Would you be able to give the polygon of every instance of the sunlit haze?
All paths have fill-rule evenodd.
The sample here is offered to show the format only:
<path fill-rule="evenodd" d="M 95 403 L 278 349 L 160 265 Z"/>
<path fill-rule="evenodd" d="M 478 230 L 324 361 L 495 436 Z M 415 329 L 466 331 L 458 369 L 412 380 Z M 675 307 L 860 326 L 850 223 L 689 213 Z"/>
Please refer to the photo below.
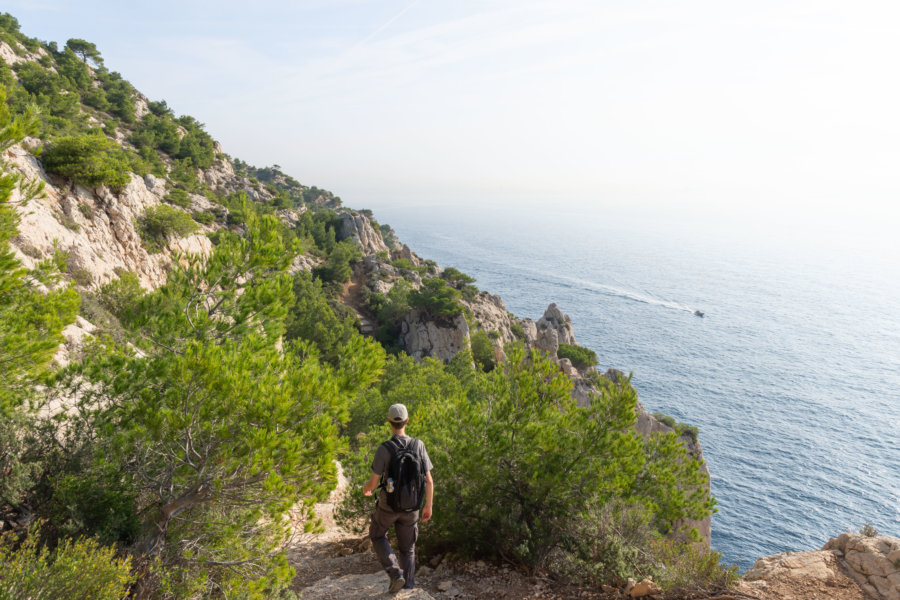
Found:
<path fill-rule="evenodd" d="M 773 220 L 790 215 L 879 223 L 898 218 L 900 148 L 899 3 L 844 1 L 669 2 L 436 0 L 319 0 L 302 2 L 162 1 L 150 3 L 44 0 L 5 1 L 3 9 L 18 17 L 24 34 L 61 43 L 72 37 L 95 42 L 110 69 L 120 72 L 151 99 L 165 99 L 177 114 L 195 115 L 231 154 L 258 166 L 277 164 L 304 183 L 332 189 L 354 208 L 389 202 L 527 203 L 552 201 L 561 205 L 629 205 L 660 209 L 757 214 Z"/>

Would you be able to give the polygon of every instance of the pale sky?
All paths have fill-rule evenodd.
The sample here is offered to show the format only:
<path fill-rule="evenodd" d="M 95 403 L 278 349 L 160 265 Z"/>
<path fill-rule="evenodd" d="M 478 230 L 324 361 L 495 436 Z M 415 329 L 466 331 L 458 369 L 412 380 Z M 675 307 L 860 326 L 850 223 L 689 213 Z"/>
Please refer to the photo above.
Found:
<path fill-rule="evenodd" d="M 195 116 L 230 154 L 260 166 L 278 164 L 301 182 L 331 189 L 351 207 L 375 206 L 385 201 L 416 202 L 505 203 L 552 200 L 564 204 L 614 204 L 778 215 L 805 212 L 880 222 L 900 217 L 900 76 L 900 2 L 805 0 L 706 1 L 468 0 L 153 1 L 6 0 L 2 9 L 19 18 L 24 34 L 61 43 L 73 36 L 95 42 L 110 69 L 119 71 L 150 99 L 165 99 L 177 113 Z"/>

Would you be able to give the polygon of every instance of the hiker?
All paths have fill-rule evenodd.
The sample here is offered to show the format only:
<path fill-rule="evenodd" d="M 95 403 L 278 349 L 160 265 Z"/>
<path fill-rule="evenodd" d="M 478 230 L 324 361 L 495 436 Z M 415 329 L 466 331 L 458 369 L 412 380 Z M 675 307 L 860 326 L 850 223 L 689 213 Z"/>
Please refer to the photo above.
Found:
<path fill-rule="evenodd" d="M 371 496 L 376 487 L 381 488 L 369 531 L 374 551 L 383 567 L 390 577 L 389 592 L 395 593 L 404 588 L 409 589 L 414 588 L 414 548 L 417 537 L 421 510 L 421 521 L 426 522 L 431 518 L 434 486 L 431 471 L 433 466 L 422 441 L 406 435 L 405 428 L 409 420 L 406 407 L 402 404 L 393 404 L 388 411 L 388 420 L 394 435 L 378 447 L 372 465 L 372 475 L 363 487 L 364 495 Z M 386 535 L 393 525 L 397 537 L 399 558 L 393 552 Z"/>

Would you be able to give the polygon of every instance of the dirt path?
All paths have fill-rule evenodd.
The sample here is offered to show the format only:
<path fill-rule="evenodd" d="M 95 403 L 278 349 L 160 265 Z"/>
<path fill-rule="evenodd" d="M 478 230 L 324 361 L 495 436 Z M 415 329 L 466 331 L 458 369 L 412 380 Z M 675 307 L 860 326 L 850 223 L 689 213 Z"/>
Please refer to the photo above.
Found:
<path fill-rule="evenodd" d="M 365 284 L 366 280 L 365 274 L 362 268 L 357 264 L 353 270 L 353 274 L 350 281 L 345 283 L 343 289 L 340 302 L 353 309 L 359 319 L 361 333 L 365 335 L 373 335 L 377 327 L 376 320 L 362 300 L 361 294 L 362 288 Z"/>
<path fill-rule="evenodd" d="M 389 578 L 381 568 L 366 538 L 354 535 L 338 526 L 333 513 L 349 485 L 338 464 L 338 485 L 327 501 L 315 506 L 316 513 L 322 520 L 324 533 L 303 536 L 289 549 L 288 559 L 297 573 L 291 588 L 305 600 L 367 600 L 371 599 L 422 600 L 464 599 L 469 600 L 517 600 L 537 598 L 548 600 L 590 599 L 599 600 L 624 600 L 628 597 L 618 590 L 604 592 L 598 589 L 566 587 L 545 579 L 530 577 L 510 569 L 479 562 L 456 564 L 438 557 L 425 564 L 419 561 L 416 573 L 417 590 L 405 590 L 393 595 L 387 593 Z M 856 583 L 836 567 L 834 577 L 826 580 L 794 579 L 781 577 L 761 582 L 741 582 L 736 589 L 716 596 L 698 595 L 680 596 L 670 595 L 648 596 L 653 600 L 869 600 Z"/>

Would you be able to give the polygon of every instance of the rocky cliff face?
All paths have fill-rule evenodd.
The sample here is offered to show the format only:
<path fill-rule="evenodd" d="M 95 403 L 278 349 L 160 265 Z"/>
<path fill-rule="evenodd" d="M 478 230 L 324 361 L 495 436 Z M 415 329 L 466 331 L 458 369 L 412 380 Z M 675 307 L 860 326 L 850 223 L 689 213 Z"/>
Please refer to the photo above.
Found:
<path fill-rule="evenodd" d="M 369 255 L 376 254 L 380 252 L 389 252 L 388 246 L 386 245 L 380 232 L 376 231 L 369 218 L 364 215 L 353 211 L 347 210 L 341 214 L 342 222 L 340 237 L 342 239 L 351 238 L 356 241 L 364 255 Z"/>
<path fill-rule="evenodd" d="M 84 287 L 98 286 L 116 277 L 121 270 L 133 271 L 147 288 L 155 287 L 163 283 L 174 251 L 206 255 L 212 247 L 202 228 L 198 234 L 178 239 L 169 239 L 166 251 L 150 254 L 144 246 L 136 227 L 137 220 L 146 209 L 160 204 L 166 192 L 165 183 L 152 175 L 142 178 L 134 175 L 121 193 L 114 194 L 104 187 L 90 189 L 48 177 L 35 157 L 21 145 L 7 150 L 5 157 L 9 166 L 30 181 L 43 181 L 45 185 L 43 195 L 24 204 L 17 191 L 12 200 L 20 215 L 19 234 L 11 243 L 18 257 L 28 268 L 53 253 L 54 248 L 68 253 L 68 270 L 78 284 Z M 35 148 L 41 144 L 36 140 L 27 140 L 25 146 Z"/>
<path fill-rule="evenodd" d="M 424 309 L 416 308 L 409 313 L 401 323 L 401 347 L 409 354 L 418 360 L 428 357 L 443 361 L 448 361 L 469 345 L 469 329 L 464 315 L 459 315 L 449 322 L 434 319 Z"/>

